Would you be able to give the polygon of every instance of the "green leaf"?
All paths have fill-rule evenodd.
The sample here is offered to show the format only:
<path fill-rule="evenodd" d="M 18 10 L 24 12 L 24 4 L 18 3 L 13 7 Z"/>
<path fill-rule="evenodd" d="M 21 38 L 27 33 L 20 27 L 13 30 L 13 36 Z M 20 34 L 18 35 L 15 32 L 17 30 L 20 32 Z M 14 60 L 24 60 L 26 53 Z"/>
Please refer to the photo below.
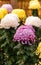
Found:
<path fill-rule="evenodd" d="M 6 64 L 7 65 L 11 65 L 13 63 L 9 60 Z"/>
<path fill-rule="evenodd" d="M 7 43 L 6 42 L 2 44 L 1 47 L 1 48 L 6 46 Z"/>

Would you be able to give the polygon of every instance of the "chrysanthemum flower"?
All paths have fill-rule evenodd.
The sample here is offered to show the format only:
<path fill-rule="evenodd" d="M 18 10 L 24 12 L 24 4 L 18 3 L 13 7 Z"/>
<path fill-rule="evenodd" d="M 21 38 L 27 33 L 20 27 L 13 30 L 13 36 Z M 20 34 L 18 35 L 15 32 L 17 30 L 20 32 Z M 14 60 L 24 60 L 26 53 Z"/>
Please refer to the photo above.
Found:
<path fill-rule="evenodd" d="M 41 42 L 40 42 L 35 52 L 39 59 L 39 65 L 41 65 L 41 59 L 40 61 L 41 57 Z"/>
<path fill-rule="evenodd" d="M 18 22 L 20 21 L 17 15 L 15 14 L 8 14 L 1 20 L 0 27 L 1 28 L 9 29 L 11 27 L 16 27 L 20 24 Z"/>
<path fill-rule="evenodd" d="M 41 61 L 39 61 L 39 65 L 41 65 Z"/>
<path fill-rule="evenodd" d="M 4 15 L 8 14 L 8 12 L 6 8 L 0 8 L 0 9 L 3 13 Z"/>
<path fill-rule="evenodd" d="M 2 8 L 6 8 L 8 10 L 9 14 L 13 9 L 11 5 L 12 4 L 4 4 L 3 3 Z"/>
<path fill-rule="evenodd" d="M 29 9 L 40 9 L 41 7 L 39 2 L 37 1 L 39 0 L 31 0 L 29 4 Z"/>
<path fill-rule="evenodd" d="M 38 17 L 33 16 L 29 16 L 26 20 L 25 25 L 30 25 L 41 28 L 41 19 Z"/>
<path fill-rule="evenodd" d="M 35 31 L 33 27 L 28 25 L 29 26 L 23 25 L 19 27 L 16 32 L 14 36 L 13 41 L 17 41 L 23 43 L 21 44 L 26 44 L 31 45 L 31 42 L 35 42 Z"/>
<path fill-rule="evenodd" d="M 26 17 L 25 11 L 22 9 L 14 9 L 12 12 L 13 15 L 14 13 L 18 15 L 19 18 L 23 21 L 25 21 Z"/>
<path fill-rule="evenodd" d="M 39 55 L 39 58 L 41 58 L 41 41 L 38 46 L 36 51 L 36 55 Z"/>
<path fill-rule="evenodd" d="M 3 12 L 1 10 L 0 12 L 0 18 L 1 20 L 4 16 Z"/>
<path fill-rule="evenodd" d="M 8 13 L 7 9 L 3 8 L 0 8 L 0 19 L 1 19 Z"/>

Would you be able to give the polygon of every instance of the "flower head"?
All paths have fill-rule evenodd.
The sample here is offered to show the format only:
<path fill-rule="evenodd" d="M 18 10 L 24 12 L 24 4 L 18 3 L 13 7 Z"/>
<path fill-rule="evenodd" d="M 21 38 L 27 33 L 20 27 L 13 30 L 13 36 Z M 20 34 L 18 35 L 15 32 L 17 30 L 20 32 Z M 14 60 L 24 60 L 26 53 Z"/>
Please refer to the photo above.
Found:
<path fill-rule="evenodd" d="M 37 1 L 39 0 L 31 0 L 29 4 L 29 9 L 40 9 L 41 7 L 39 2 Z"/>
<path fill-rule="evenodd" d="M 7 13 L 8 15 L 8 13 L 7 9 L 3 8 L 0 8 L 0 19 L 2 19 Z"/>
<path fill-rule="evenodd" d="M 11 5 L 12 4 L 4 4 L 3 3 L 2 8 L 5 8 L 9 11 L 7 12 L 11 12 L 13 9 Z"/>
<path fill-rule="evenodd" d="M 41 41 L 38 46 L 36 51 L 36 55 L 39 55 L 39 59 L 41 56 Z"/>
<path fill-rule="evenodd" d="M 41 61 L 39 61 L 39 65 L 41 65 Z"/>
<path fill-rule="evenodd" d="M 13 15 L 14 13 L 18 15 L 18 16 L 23 22 L 26 18 L 26 15 L 24 10 L 22 9 L 14 9 L 12 12 Z"/>
<path fill-rule="evenodd" d="M 41 19 L 38 17 L 33 16 L 29 16 L 26 20 L 25 25 L 30 25 L 41 28 Z"/>
<path fill-rule="evenodd" d="M 0 9 L 3 13 L 4 15 L 8 14 L 8 12 L 6 8 L 0 8 Z"/>
<path fill-rule="evenodd" d="M 15 28 L 20 24 L 18 22 L 20 21 L 17 15 L 15 14 L 8 14 L 1 20 L 0 27 L 1 28 L 9 29 L 11 27 L 15 27 Z"/>
<path fill-rule="evenodd" d="M 41 65 L 41 59 L 40 61 L 41 57 L 41 43 L 40 41 L 36 50 L 36 55 L 38 56 L 39 60 L 39 65 Z"/>
<path fill-rule="evenodd" d="M 23 25 L 19 27 L 16 32 L 14 36 L 13 41 L 18 41 L 23 43 L 21 44 L 26 44 L 30 45 L 30 42 L 35 42 L 35 31 L 33 27 L 28 25 L 28 26 Z"/>

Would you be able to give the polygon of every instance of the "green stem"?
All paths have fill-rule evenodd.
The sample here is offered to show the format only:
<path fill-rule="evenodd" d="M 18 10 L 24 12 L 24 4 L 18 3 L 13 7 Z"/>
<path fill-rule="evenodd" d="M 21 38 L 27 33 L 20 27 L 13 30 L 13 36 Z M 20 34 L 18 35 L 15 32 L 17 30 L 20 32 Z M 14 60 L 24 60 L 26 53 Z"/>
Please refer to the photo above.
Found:
<path fill-rule="evenodd" d="M 34 16 L 38 16 L 38 10 L 36 9 L 32 9 L 32 15 Z"/>

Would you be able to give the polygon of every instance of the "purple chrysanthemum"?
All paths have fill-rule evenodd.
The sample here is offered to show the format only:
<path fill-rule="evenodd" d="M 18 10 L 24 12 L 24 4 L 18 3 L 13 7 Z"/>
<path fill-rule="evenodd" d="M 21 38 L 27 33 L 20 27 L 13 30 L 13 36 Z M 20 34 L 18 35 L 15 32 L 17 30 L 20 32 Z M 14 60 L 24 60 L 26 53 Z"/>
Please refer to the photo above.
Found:
<path fill-rule="evenodd" d="M 13 38 L 13 41 L 17 41 L 23 43 L 21 44 L 26 44 L 31 45 L 30 42 L 33 43 L 31 42 L 35 42 L 35 31 L 33 27 L 29 25 L 28 26 L 24 25 L 21 25 L 17 30 Z"/>

